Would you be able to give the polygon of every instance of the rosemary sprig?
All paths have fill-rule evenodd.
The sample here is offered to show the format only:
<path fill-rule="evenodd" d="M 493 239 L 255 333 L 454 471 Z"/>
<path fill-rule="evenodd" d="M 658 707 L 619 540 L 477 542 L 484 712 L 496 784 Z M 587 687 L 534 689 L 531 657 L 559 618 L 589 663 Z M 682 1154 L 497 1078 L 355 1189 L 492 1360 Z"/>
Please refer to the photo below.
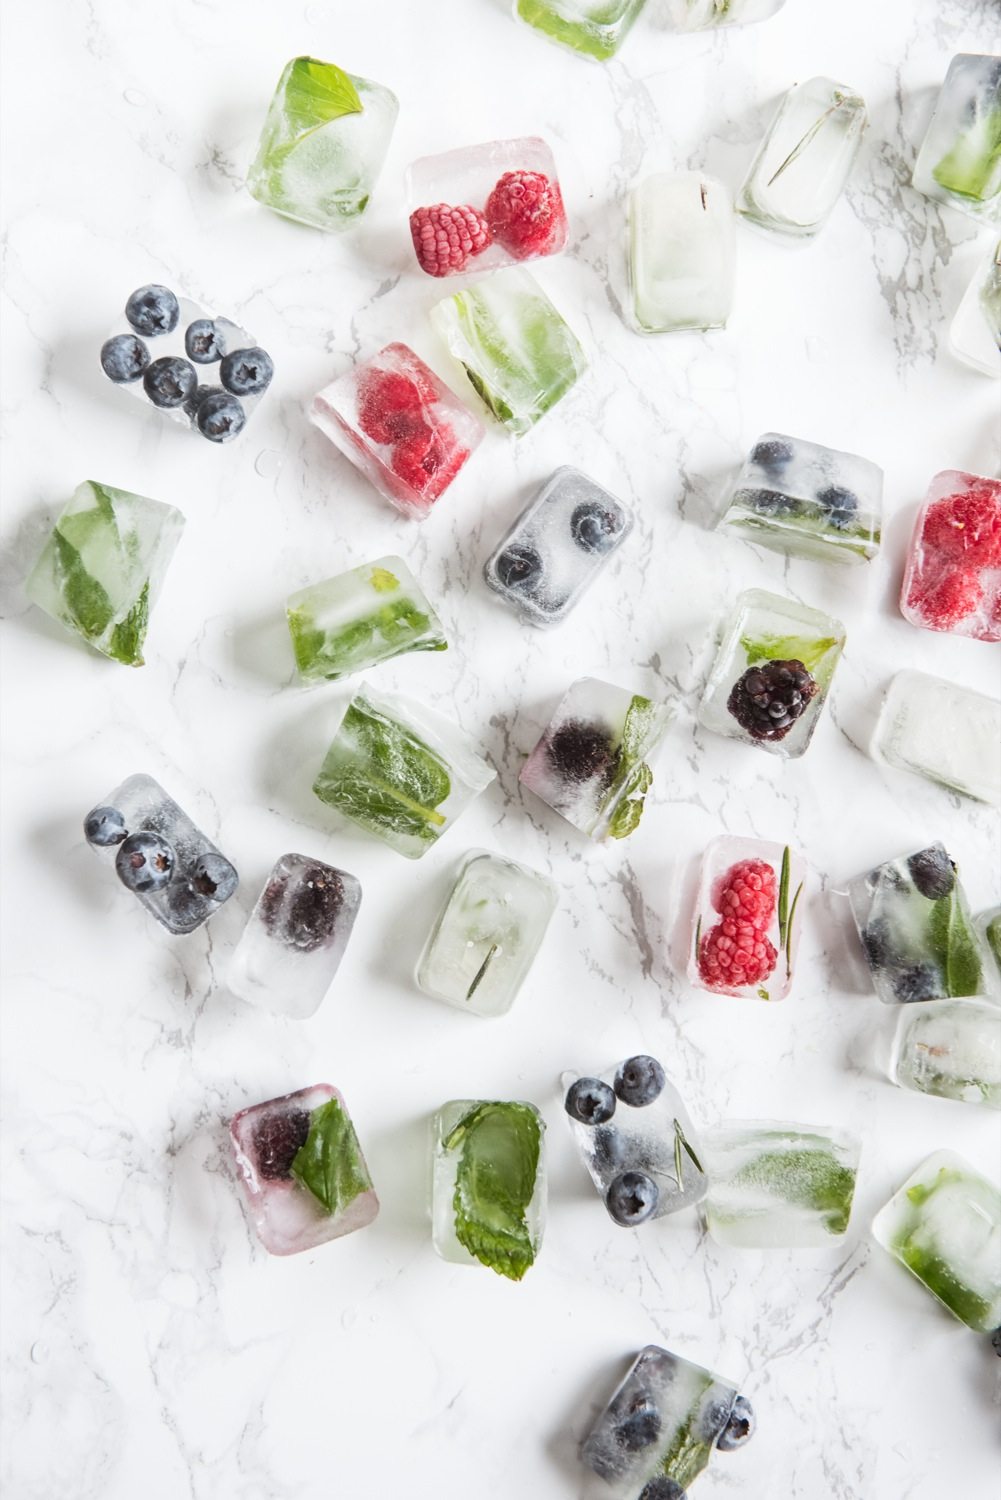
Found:
<path fill-rule="evenodd" d="M 794 896 L 788 920 L 788 926 L 784 945 L 785 949 L 787 970 L 787 978 L 791 978 L 791 952 L 794 920 L 798 904 L 803 888 L 803 882 L 800 882 Z"/>
<path fill-rule="evenodd" d="M 489 965 L 499 951 L 500 945 L 495 942 L 490 946 L 484 959 L 471 982 L 466 994 L 466 999 L 470 1000 L 486 975 Z"/>
<path fill-rule="evenodd" d="M 674 1151 L 675 1173 L 679 1190 L 684 1187 L 682 1150 L 687 1153 L 698 1172 L 704 1175 L 704 1170 L 694 1150 L 685 1135 L 679 1120 L 675 1117 L 674 1122 L 675 1137 L 674 1144 Z"/>
<path fill-rule="evenodd" d="M 777 179 L 806 149 L 822 128 L 827 119 L 836 112 L 845 102 L 845 96 L 838 91 L 832 96 L 834 101 L 822 115 L 818 117 L 796 144 L 767 182 L 768 187 L 772 186 Z"/>

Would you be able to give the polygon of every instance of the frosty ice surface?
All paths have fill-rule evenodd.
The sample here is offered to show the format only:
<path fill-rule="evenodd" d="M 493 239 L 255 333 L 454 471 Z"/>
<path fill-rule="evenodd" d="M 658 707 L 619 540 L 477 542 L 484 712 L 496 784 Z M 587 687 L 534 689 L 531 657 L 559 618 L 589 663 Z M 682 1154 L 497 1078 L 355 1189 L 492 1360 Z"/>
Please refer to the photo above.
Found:
<path fill-rule="evenodd" d="M 287 1255 L 307 1250 L 366 1226 L 377 1216 L 379 1204 L 345 1101 L 338 1090 L 327 1084 L 320 1084 L 241 1110 L 230 1123 L 231 1142 L 240 1181 L 252 1223 L 264 1248 L 274 1255 Z"/>
<path fill-rule="evenodd" d="M 93 848 L 114 860 L 119 879 L 173 935 L 186 934 L 203 924 L 235 891 L 239 882 L 236 869 L 153 778 L 143 773 L 132 775 L 91 810 L 84 821 L 84 834 Z"/>
<path fill-rule="evenodd" d="M 707 174 L 688 172 L 677 174 L 657 174 L 643 179 L 630 194 L 629 219 L 630 267 L 634 324 L 644 333 L 724 328 L 732 309 L 735 256 L 735 219 L 729 190 Z"/>
<path fill-rule="evenodd" d="M 768 1121 L 729 1122 L 702 1135 L 710 1186 L 703 1210 L 710 1234 L 719 1244 L 750 1248 L 818 1248 L 841 1239 L 848 1230 L 861 1146 L 859 1139 L 849 1133 L 825 1127 Z"/>
<path fill-rule="evenodd" d="M 1001 905 L 977 914 L 975 921 L 975 928 L 982 947 L 993 964 L 994 972 L 991 973 L 988 988 L 993 991 L 997 983 L 1001 981 Z"/>
<path fill-rule="evenodd" d="M 510 1279 L 518 1282 L 535 1261 L 543 1236 L 546 1189 L 543 1143 L 545 1124 L 534 1105 L 517 1101 L 452 1100 L 441 1107 L 432 1119 L 432 1233 L 434 1248 L 443 1259 L 462 1264 L 481 1264 Z"/>
<path fill-rule="evenodd" d="M 542 626 L 558 623 L 566 617 L 632 529 L 632 516 L 621 502 L 579 470 L 565 465 L 555 472 L 525 511 L 519 516 L 484 567 L 485 581 L 530 623 Z"/>
<path fill-rule="evenodd" d="M 960 54 L 952 59 L 937 101 L 934 114 L 916 160 L 912 179 L 914 187 L 929 197 L 942 201 L 973 217 L 1001 223 L 1001 58 L 992 55 Z"/>
<path fill-rule="evenodd" d="M 517 435 L 525 433 L 562 399 L 586 370 L 586 357 L 574 334 L 530 272 L 510 267 L 445 299 L 432 309 L 431 320 L 457 363 L 462 367 L 475 391 L 495 417 Z"/>
<path fill-rule="evenodd" d="M 907 670 L 896 674 L 888 689 L 873 738 L 873 753 L 890 765 L 923 776 L 946 787 L 987 803 L 1001 806 L 1001 701 L 925 673 Z"/>
<path fill-rule="evenodd" d="M 873 1236 L 963 1323 L 976 1331 L 991 1332 L 1001 1324 L 1001 1192 L 959 1155 L 941 1149 L 921 1164 L 877 1215 L 873 1224 Z"/>
<path fill-rule="evenodd" d="M 446 649 L 447 644 L 440 621 L 404 560 L 396 556 L 384 557 L 292 594 L 285 608 L 299 675 L 308 680 L 333 680 L 364 669 L 397 655 L 414 651 Z"/>
<path fill-rule="evenodd" d="M 859 563 L 871 560 L 880 548 L 883 471 L 865 458 L 771 431 L 758 439 L 740 470 L 728 507 L 719 524 L 772 550 L 827 562 Z"/>
<path fill-rule="evenodd" d="M 950 328 L 950 345 L 954 354 L 973 368 L 989 376 L 1001 379 L 1001 240 L 992 250 L 986 262 L 977 269 L 958 307 Z"/>
<path fill-rule="evenodd" d="M 800 855 L 777 843 L 724 835 L 710 842 L 703 859 L 695 916 L 694 935 L 688 959 L 688 979 L 694 984 L 716 993 L 769 1000 L 783 999 L 791 988 L 803 911 L 802 895 L 808 869 Z"/>
<path fill-rule="evenodd" d="M 309 418 L 399 511 L 414 519 L 424 518 L 458 474 L 483 435 L 482 425 L 422 360 L 403 343 L 391 343 L 373 357 L 333 381 L 314 397 Z"/>
<path fill-rule="evenodd" d="M 521 771 L 519 781 L 568 822 L 595 840 L 627 837 L 640 822 L 645 795 L 654 781 L 648 762 L 660 744 L 672 713 L 668 706 L 591 677 L 576 681 L 565 693 L 548 726 Z"/>
<path fill-rule="evenodd" d="M 465 857 L 444 907 L 436 921 L 417 966 L 416 977 L 419 987 L 426 993 L 466 1011 L 483 1016 L 498 1016 L 509 1010 L 533 962 L 544 937 L 556 903 L 556 891 L 549 879 L 519 863 L 492 853 L 476 851 Z"/>
<path fill-rule="evenodd" d="M 785 0 L 669 0 L 668 11 L 673 24 L 678 30 L 693 31 L 724 26 L 749 24 L 766 20 L 784 6 Z"/>
<path fill-rule="evenodd" d="M 264 122 L 256 157 L 248 176 L 248 189 L 258 201 L 289 218 L 320 229 L 337 229 L 355 220 L 367 206 L 387 150 L 398 112 L 398 100 L 386 87 L 309 57 L 299 57 L 286 64 Z"/>
<path fill-rule="evenodd" d="M 719 647 L 700 702 L 699 719 L 706 728 L 790 759 L 805 753 L 823 707 L 846 638 L 842 623 L 816 610 L 762 590 L 750 590 L 740 594 L 723 624 Z"/>
<path fill-rule="evenodd" d="M 273 868 L 233 954 L 227 974 L 228 989 L 250 1003 L 295 1018 L 305 1018 L 315 1013 L 337 972 L 361 903 L 361 885 L 353 875 L 298 853 L 281 855 Z"/>
<path fill-rule="evenodd" d="M 611 58 L 618 50 L 647 0 L 514 0 L 515 15 L 551 39 L 587 57 L 601 61 Z"/>
<path fill-rule="evenodd" d="M 439 839 L 467 804 L 495 778 L 495 772 L 473 749 L 471 740 L 453 722 L 409 700 L 365 691 L 350 702 L 312 788 L 320 800 L 384 840 L 408 858 L 420 858 Z"/>
<path fill-rule="evenodd" d="M 767 131 L 738 194 L 737 211 L 767 229 L 793 236 L 810 237 L 822 227 L 842 192 L 852 168 L 867 121 L 865 101 L 846 86 L 820 76 L 794 86 L 787 92 Z"/>
<path fill-rule="evenodd" d="M 58 519 L 26 584 L 27 595 L 38 607 L 103 654 L 123 664 L 141 667 L 148 621 L 184 525 L 184 515 L 169 505 L 90 480 L 80 484 Z"/>
<path fill-rule="evenodd" d="M 889 1066 L 890 1077 L 898 1085 L 931 1095 L 1001 1109 L 1001 1010 L 988 1000 L 969 998 L 929 1002 L 904 1008 L 899 1016 Z"/>
<path fill-rule="evenodd" d="M 934 477 L 915 525 L 899 604 L 904 617 L 916 626 L 993 642 L 1001 641 L 1001 481 L 958 471 L 943 471 Z"/>

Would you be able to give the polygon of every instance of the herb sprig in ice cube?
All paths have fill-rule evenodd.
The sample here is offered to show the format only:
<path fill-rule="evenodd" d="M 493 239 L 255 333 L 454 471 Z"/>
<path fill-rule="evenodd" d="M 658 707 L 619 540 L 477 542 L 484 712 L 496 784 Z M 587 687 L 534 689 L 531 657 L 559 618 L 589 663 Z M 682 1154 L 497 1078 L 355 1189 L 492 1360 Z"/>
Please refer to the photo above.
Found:
<path fill-rule="evenodd" d="M 543 1157 L 544 1122 L 535 1106 L 520 1101 L 451 1101 L 439 1110 L 433 1120 L 432 1222 L 434 1247 L 441 1258 L 466 1264 L 478 1262 L 510 1280 L 520 1281 L 534 1262 L 542 1240 L 545 1203 L 545 1177 Z"/>

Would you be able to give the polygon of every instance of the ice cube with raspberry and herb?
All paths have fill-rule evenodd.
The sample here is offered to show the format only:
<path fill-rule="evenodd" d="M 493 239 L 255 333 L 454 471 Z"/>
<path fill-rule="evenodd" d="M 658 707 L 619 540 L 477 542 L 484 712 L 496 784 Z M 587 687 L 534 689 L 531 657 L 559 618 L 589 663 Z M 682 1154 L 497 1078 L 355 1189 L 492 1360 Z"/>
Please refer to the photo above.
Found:
<path fill-rule="evenodd" d="M 1001 480 L 948 469 L 934 476 L 920 511 L 910 545 L 900 601 L 901 612 L 910 623 L 925 629 L 950 633 L 989 642 L 1001 642 Z"/>
<path fill-rule="evenodd" d="M 299 676 L 308 681 L 336 680 L 406 652 L 446 650 L 447 644 L 440 621 L 407 564 L 398 556 L 386 556 L 294 593 L 286 602 L 286 615 Z"/>
<path fill-rule="evenodd" d="M 703 1137 L 710 1188 L 702 1207 L 708 1231 L 717 1243 L 738 1248 L 765 1249 L 817 1249 L 841 1240 L 849 1228 L 862 1142 L 850 1132 L 827 1127 L 767 1120 L 729 1121 L 706 1132 Z"/>
<path fill-rule="evenodd" d="M 647 0 L 514 0 L 514 12 L 519 19 L 549 39 L 587 58 L 605 62 L 616 54 L 642 10 Z"/>
<path fill-rule="evenodd" d="M 535 1262 L 543 1237 L 546 1200 L 546 1180 L 544 1154 L 545 1123 L 534 1105 L 522 1101 L 468 1100 L 447 1101 L 432 1117 L 431 1219 L 433 1248 L 442 1259 L 462 1265 L 481 1265 L 510 1280 L 519 1282 Z"/>
<path fill-rule="evenodd" d="M 766 1000 L 782 1000 L 791 990 L 803 913 L 803 893 L 807 875 L 805 860 L 788 846 L 768 841 L 723 835 L 710 842 L 703 857 L 694 920 L 694 935 L 688 961 L 688 976 L 691 983 L 715 993 Z"/>
<path fill-rule="evenodd" d="M 953 56 L 938 96 L 934 113 L 916 159 L 912 180 L 917 190 L 976 219 L 1001 223 L 1001 56 L 963 53 Z"/>
<path fill-rule="evenodd" d="M 368 1225 L 378 1214 L 379 1204 L 354 1126 L 340 1091 L 325 1082 L 240 1110 L 231 1121 L 230 1137 L 238 1178 L 252 1225 L 265 1249 L 274 1255 L 287 1255 L 309 1250 Z"/>

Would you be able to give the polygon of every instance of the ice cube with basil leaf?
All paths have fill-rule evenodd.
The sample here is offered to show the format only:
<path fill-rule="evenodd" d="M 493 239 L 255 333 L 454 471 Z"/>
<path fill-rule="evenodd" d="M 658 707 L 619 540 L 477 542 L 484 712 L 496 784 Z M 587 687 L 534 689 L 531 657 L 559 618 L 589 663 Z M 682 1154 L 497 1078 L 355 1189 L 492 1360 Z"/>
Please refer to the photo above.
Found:
<path fill-rule="evenodd" d="M 517 1101 L 452 1100 L 438 1109 L 432 1120 L 432 1224 L 434 1248 L 443 1259 L 463 1264 L 480 1264 L 511 1280 L 520 1281 L 535 1261 L 542 1239 L 545 1213 L 544 1122 L 534 1105 Z"/>
<path fill-rule="evenodd" d="M 912 182 L 917 190 L 974 218 L 997 223 L 1001 218 L 1001 59 L 997 55 L 960 53 L 952 58 L 937 99 L 934 113 L 915 163 Z"/>
<path fill-rule="evenodd" d="M 445 650 L 448 646 L 439 619 L 406 563 L 399 557 L 387 556 L 290 595 L 285 608 L 298 672 L 307 681 L 335 680 L 409 651 Z"/>
<path fill-rule="evenodd" d="M 703 1207 L 707 1228 L 717 1243 L 744 1248 L 818 1248 L 844 1238 L 849 1225 L 861 1147 L 860 1141 L 851 1133 L 827 1127 L 768 1121 L 733 1121 L 705 1132 L 703 1142 L 710 1185 Z"/>

